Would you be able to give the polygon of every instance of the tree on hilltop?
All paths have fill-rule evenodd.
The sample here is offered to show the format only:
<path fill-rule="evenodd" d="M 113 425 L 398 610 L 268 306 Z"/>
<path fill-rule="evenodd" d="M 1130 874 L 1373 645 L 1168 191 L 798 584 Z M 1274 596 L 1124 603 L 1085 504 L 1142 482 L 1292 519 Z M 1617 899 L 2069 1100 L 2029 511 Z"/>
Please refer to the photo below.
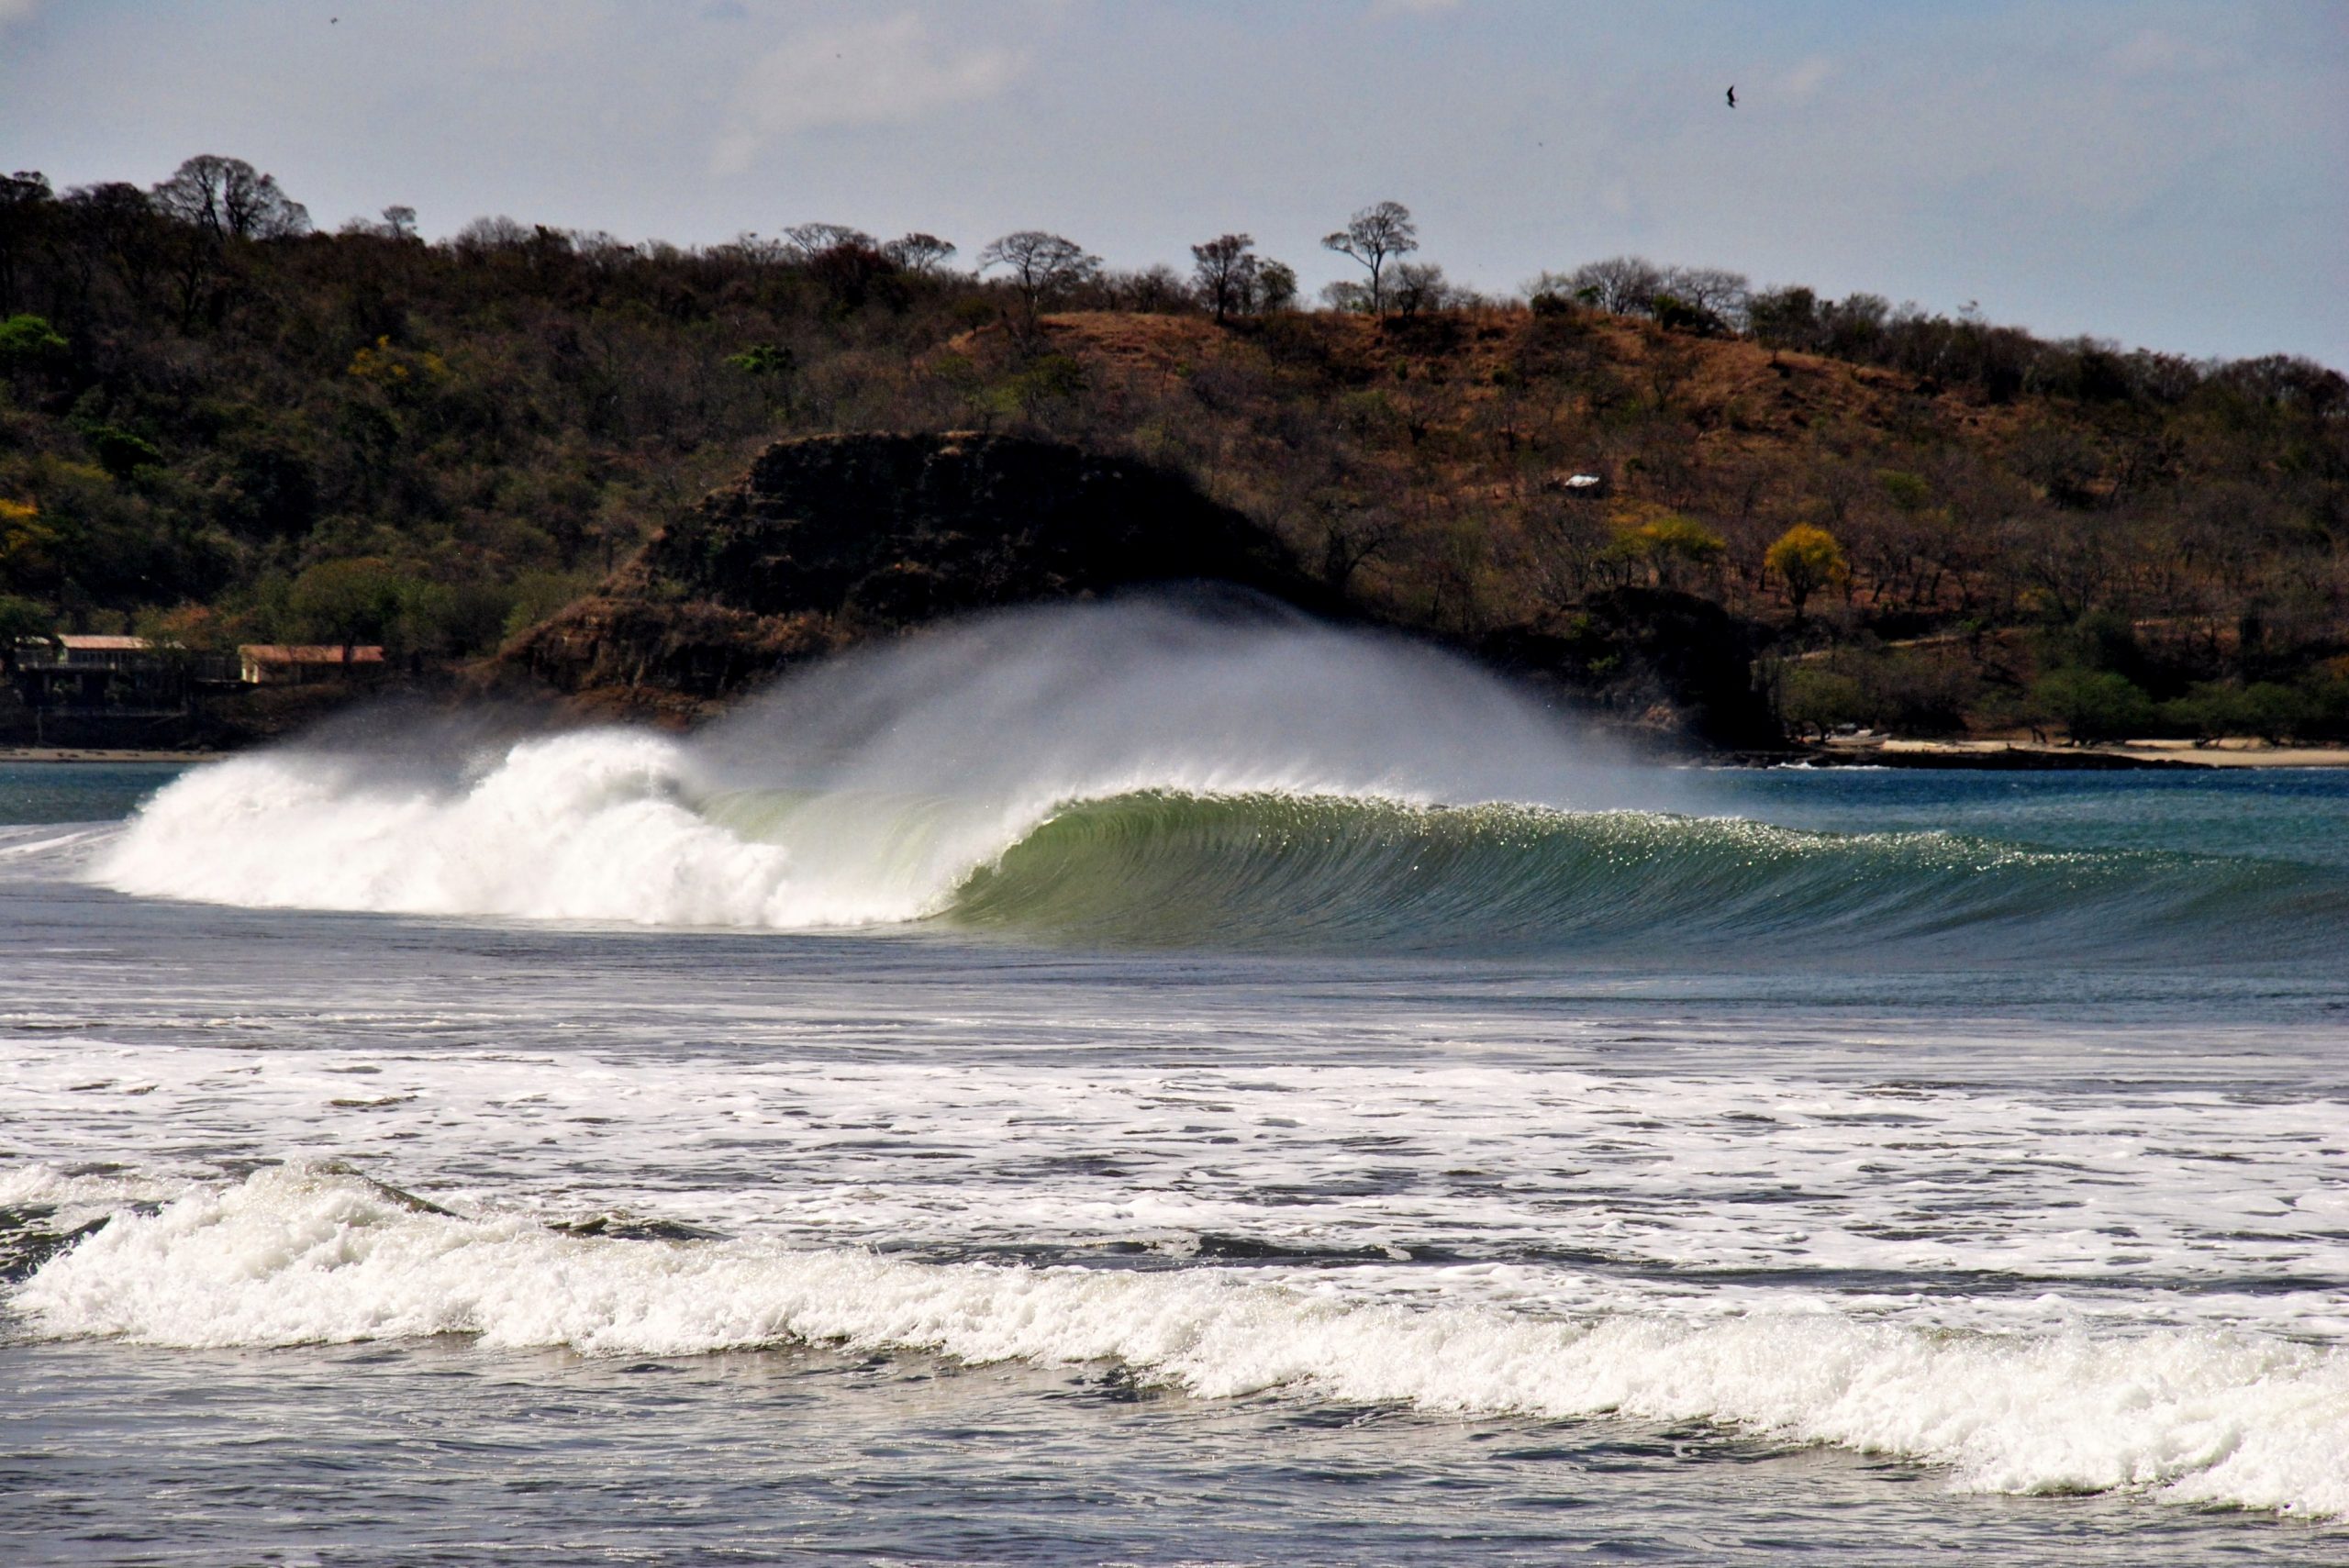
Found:
<path fill-rule="evenodd" d="M 1656 295 L 1664 289 L 1664 271 L 1642 257 L 1620 256 L 1580 265 L 1566 280 L 1571 293 L 1580 303 L 1609 313 L 1646 315 L 1652 312 Z"/>
<path fill-rule="evenodd" d="M 1033 333 L 1042 306 L 1097 276 L 1102 261 L 1066 238 L 1044 231 L 1022 230 L 998 238 L 980 251 L 981 272 L 996 265 L 1008 269 L 1010 283 L 1021 299 L 1023 330 Z"/>
<path fill-rule="evenodd" d="M 907 272 L 927 275 L 940 271 L 957 251 L 955 244 L 933 235 L 915 230 L 882 247 L 883 254 Z"/>
<path fill-rule="evenodd" d="M 40 223 L 53 197 L 48 177 L 36 171 L 19 171 L 13 174 L 0 174 L 0 317 L 10 315 L 16 310 L 19 258 L 28 258 Z"/>
<path fill-rule="evenodd" d="M 1388 261 L 1419 249 L 1415 225 L 1408 208 L 1395 201 L 1383 201 L 1355 213 L 1345 228 L 1323 237 L 1323 247 L 1352 258 L 1369 270 L 1368 304 L 1370 314 L 1383 315 L 1386 307 L 1385 273 Z"/>
<path fill-rule="evenodd" d="M 311 226 L 306 207 L 285 195 L 272 175 L 259 172 L 244 160 L 206 154 L 185 160 L 170 178 L 155 186 L 150 195 L 155 208 L 166 216 L 222 239 L 265 239 L 307 234 Z"/>
<path fill-rule="evenodd" d="M 1190 248 L 1195 260 L 1195 274 L 1201 295 L 1219 326 L 1234 312 L 1243 313 L 1253 307 L 1257 293 L 1261 261 L 1254 252 L 1252 237 L 1243 233 L 1229 233 Z"/>
<path fill-rule="evenodd" d="M 873 235 L 850 226 L 818 222 L 790 226 L 785 231 L 786 241 L 797 260 L 805 261 L 829 251 L 846 248 L 879 252 L 882 247 Z"/>

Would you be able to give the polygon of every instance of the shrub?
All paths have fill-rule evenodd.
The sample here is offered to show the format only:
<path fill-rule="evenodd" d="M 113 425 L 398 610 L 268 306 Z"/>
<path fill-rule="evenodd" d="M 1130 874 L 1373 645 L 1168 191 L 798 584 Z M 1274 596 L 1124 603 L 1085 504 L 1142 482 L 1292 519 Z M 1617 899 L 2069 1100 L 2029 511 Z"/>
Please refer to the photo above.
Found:
<path fill-rule="evenodd" d="M 2036 717 L 2059 723 L 2075 740 L 2115 740 L 2141 732 L 2154 724 L 2157 715 L 2153 700 L 2131 680 L 2116 672 L 2076 669 L 2052 671 L 2032 684 L 2030 707 Z"/>
<path fill-rule="evenodd" d="M 1869 716 L 1866 699 L 1859 681 L 1818 661 L 1808 661 L 1788 668 L 1783 678 L 1780 700 L 1782 720 L 1795 732 L 1811 731 L 1822 738 L 1842 725 L 1865 723 Z"/>
<path fill-rule="evenodd" d="M 28 314 L 17 314 L 0 322 L 0 372 L 47 369 L 62 362 L 70 351 L 67 340 L 54 331 L 47 318 Z"/>
<path fill-rule="evenodd" d="M 160 467 L 163 462 L 162 453 L 153 443 L 133 433 L 109 426 L 98 426 L 86 430 L 85 437 L 94 454 L 106 473 L 118 480 L 128 479 L 141 467 Z"/>

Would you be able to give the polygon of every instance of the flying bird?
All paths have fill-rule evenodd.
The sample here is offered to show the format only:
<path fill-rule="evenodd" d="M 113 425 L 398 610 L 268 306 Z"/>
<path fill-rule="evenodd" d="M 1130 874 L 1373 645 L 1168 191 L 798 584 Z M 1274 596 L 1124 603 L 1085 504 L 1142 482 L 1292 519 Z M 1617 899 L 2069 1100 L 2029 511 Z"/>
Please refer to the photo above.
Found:
<path fill-rule="evenodd" d="M 1737 106 L 1735 89 L 1732 83 L 1727 91 L 1727 106 L 1733 109 Z"/>

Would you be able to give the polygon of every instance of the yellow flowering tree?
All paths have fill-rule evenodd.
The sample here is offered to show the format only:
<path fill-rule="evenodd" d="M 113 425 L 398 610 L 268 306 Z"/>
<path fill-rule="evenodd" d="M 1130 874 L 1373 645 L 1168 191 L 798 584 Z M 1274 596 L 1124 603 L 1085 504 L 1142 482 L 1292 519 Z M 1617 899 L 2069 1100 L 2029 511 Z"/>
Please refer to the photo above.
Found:
<path fill-rule="evenodd" d="M 1795 624 L 1800 626 L 1808 599 L 1820 588 L 1844 586 L 1850 580 L 1849 565 L 1840 544 L 1828 530 L 1810 524 L 1798 524 L 1789 528 L 1765 551 L 1765 569 L 1776 573 L 1784 584 L 1791 604 Z"/>

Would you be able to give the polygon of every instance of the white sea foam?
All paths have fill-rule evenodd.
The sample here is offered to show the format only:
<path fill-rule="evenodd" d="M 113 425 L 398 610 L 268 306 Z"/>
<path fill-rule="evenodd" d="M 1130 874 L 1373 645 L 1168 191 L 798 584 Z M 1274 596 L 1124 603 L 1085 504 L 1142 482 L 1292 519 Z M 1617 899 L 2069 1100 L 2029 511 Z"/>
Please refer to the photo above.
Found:
<path fill-rule="evenodd" d="M 283 1345 L 470 1333 L 496 1347 L 566 1345 L 589 1353 L 674 1354 L 797 1341 L 935 1351 L 974 1362 L 1119 1360 L 1155 1381 L 1210 1398 L 1284 1388 L 1349 1402 L 1405 1403 L 1431 1410 L 1570 1418 L 1608 1413 L 1723 1422 L 1780 1438 L 1901 1454 L 1949 1467 L 1958 1485 L 2017 1493 L 2141 1488 L 2168 1498 L 2324 1515 L 2349 1513 L 2349 1354 L 2269 1338 L 2213 1332 L 2008 1337 L 1920 1331 L 1824 1312 L 1697 1318 L 1645 1313 L 1573 1323 L 1475 1307 L 1364 1305 L 1303 1289 L 1245 1284 L 1216 1270 L 1144 1273 L 896 1262 L 856 1251 L 800 1251 L 756 1241 L 669 1243 L 566 1236 L 523 1218 L 433 1213 L 351 1174 L 286 1166 L 225 1188 L 193 1189 L 153 1215 L 125 1214 L 34 1274 L 10 1303 L 42 1333 L 185 1347 Z"/>
<path fill-rule="evenodd" d="M 1555 1064 L 1555 1044 L 1524 1046 L 1514 1060 L 1461 1060 L 1458 1046 L 1347 1015 L 1316 1034 L 1286 1025 L 1269 1062 L 1223 1035 L 1224 1062 L 983 1060 L 882 1018 L 868 1032 L 761 1015 L 687 1010 L 668 1036 L 627 1053 L 467 1049 L 498 1022 L 480 1015 L 398 1014 L 394 1050 L 112 1044 L 78 1035 L 0 1036 L 0 1097 L 15 1150 L 57 1167 L 106 1161 L 133 1168 L 106 1181 L 201 1178 L 256 1151 L 336 1156 L 452 1203 L 500 1204 L 565 1218 L 617 1211 L 807 1246 L 886 1245 L 955 1254 L 1008 1248 L 1152 1247 L 1177 1256 L 1225 1236 L 1296 1257 L 1439 1255 L 1458 1265 L 1350 1263 L 1343 1287 L 1358 1295 L 1456 1300 L 1549 1312 L 1748 1310 L 1791 1303 L 1932 1328 L 2009 1330 L 2224 1329 L 2349 1340 L 2337 1280 L 2349 1278 L 2349 1193 L 2338 1177 L 2339 1098 L 2308 1091 L 2234 1097 L 2195 1085 L 1891 1085 L 1808 1081 L 1744 1065 L 1625 1075 Z M 1162 1026 L 1196 1040 L 1201 1019 L 1114 1021 L 1078 1013 L 1054 1021 L 1074 1039 L 1141 1055 Z M 0 1177 L 0 1202 L 45 1203 L 35 1165 Z M 739 1042 L 723 1056 L 685 1043 L 715 1022 Z M 239 1042 L 260 1026 L 231 1017 L 202 1032 Z M 1948 1043 L 1912 1031 L 1902 1055 L 1935 1057 Z M 387 1020 L 345 1013 L 337 1030 L 372 1034 Z M 874 1060 L 884 1041 L 914 1056 Z"/>
<path fill-rule="evenodd" d="M 934 913 L 968 873 L 999 854 L 1061 802 L 1145 789 L 1356 794 L 1409 800 L 1627 803 L 1626 787 L 1650 805 L 1663 780 L 1603 781 L 1591 747 L 1489 675 L 1429 649 L 1283 617 L 1226 621 L 1149 602 L 1016 613 L 871 651 L 812 671 L 691 740 L 610 728 L 472 749 L 460 763 L 435 769 L 408 755 L 308 747 L 250 754 L 192 773 L 161 791 L 96 860 L 95 878 L 128 893 L 243 905 L 783 929 L 901 921 Z"/>
<path fill-rule="evenodd" d="M 162 792 L 97 862 L 97 878 L 125 892 L 258 906 L 736 926 L 844 923 L 906 914 L 874 888 L 862 905 L 835 905 L 802 894 L 785 847 L 742 840 L 685 804 L 685 756 L 680 743 L 656 735 L 603 730 L 516 743 L 470 776 L 449 781 L 376 774 L 369 760 L 289 751 L 242 757 L 193 773 Z"/>

